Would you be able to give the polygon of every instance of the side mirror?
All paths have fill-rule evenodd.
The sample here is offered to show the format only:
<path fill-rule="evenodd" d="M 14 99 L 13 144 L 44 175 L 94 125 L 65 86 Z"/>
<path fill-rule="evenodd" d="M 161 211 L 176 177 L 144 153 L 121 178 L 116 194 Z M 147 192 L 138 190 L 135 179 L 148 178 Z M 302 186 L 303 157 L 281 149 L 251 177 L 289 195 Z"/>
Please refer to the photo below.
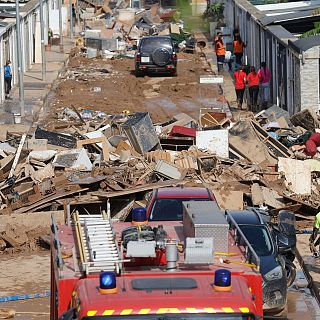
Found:
<path fill-rule="evenodd" d="M 280 253 L 282 253 L 286 251 L 291 248 L 291 244 L 289 243 L 289 239 L 285 235 L 280 233 L 281 234 L 276 235 L 276 241 L 277 251 Z"/>

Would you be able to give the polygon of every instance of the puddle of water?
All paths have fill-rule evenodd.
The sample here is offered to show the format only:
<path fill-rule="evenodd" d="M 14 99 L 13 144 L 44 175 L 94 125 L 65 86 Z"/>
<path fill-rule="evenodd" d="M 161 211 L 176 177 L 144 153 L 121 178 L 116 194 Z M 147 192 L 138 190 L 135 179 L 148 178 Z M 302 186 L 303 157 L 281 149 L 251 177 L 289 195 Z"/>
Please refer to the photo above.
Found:
<path fill-rule="evenodd" d="M 295 281 L 292 286 L 288 290 L 288 298 L 287 302 L 288 312 L 288 319 L 292 319 L 315 320 L 320 320 L 320 309 L 315 298 L 312 296 L 311 291 L 306 287 L 300 288 L 295 284 L 299 283 L 307 282 L 305 275 L 299 264 L 296 262 L 295 264 L 297 268 L 297 273 Z"/>
<path fill-rule="evenodd" d="M 176 104 L 173 103 L 170 99 L 164 98 L 156 98 L 154 99 L 150 99 L 146 104 L 147 108 L 153 109 L 156 108 L 160 107 L 164 109 L 167 109 L 172 110 L 177 108 Z"/>

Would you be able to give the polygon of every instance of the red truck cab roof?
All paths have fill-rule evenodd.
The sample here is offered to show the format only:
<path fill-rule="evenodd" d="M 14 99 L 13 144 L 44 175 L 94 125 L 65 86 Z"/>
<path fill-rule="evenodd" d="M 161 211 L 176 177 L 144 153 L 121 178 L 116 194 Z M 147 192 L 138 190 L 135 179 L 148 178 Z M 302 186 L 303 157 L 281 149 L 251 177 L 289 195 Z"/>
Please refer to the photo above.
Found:
<path fill-rule="evenodd" d="M 168 188 L 161 188 L 157 189 L 157 198 L 162 199 L 179 198 L 190 199 L 194 198 L 215 200 L 212 193 L 207 188 L 197 187 L 172 187 Z"/>

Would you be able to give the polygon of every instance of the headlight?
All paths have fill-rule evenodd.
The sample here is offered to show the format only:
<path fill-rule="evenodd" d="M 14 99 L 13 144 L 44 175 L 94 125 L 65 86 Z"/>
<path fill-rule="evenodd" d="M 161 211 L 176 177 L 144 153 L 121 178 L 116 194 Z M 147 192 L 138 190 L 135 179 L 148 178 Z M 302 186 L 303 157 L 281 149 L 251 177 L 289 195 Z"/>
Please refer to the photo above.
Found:
<path fill-rule="evenodd" d="M 281 266 L 277 266 L 277 267 L 267 273 L 266 273 L 264 277 L 268 280 L 270 281 L 273 280 L 278 280 L 282 278 L 283 276 L 283 272 Z"/>

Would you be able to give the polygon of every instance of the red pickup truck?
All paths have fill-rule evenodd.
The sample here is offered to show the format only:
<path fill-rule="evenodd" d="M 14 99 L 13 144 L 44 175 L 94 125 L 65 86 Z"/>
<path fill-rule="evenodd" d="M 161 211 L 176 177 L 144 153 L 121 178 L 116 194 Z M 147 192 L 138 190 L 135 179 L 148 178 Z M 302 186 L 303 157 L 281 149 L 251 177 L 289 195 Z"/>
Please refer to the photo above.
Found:
<path fill-rule="evenodd" d="M 209 189 L 201 187 L 171 187 L 167 188 L 163 188 L 155 189 L 147 198 L 148 203 L 147 206 L 147 216 L 149 221 L 181 221 L 183 217 L 183 209 L 182 202 L 189 201 L 212 201 L 219 207 L 212 192 Z"/>

